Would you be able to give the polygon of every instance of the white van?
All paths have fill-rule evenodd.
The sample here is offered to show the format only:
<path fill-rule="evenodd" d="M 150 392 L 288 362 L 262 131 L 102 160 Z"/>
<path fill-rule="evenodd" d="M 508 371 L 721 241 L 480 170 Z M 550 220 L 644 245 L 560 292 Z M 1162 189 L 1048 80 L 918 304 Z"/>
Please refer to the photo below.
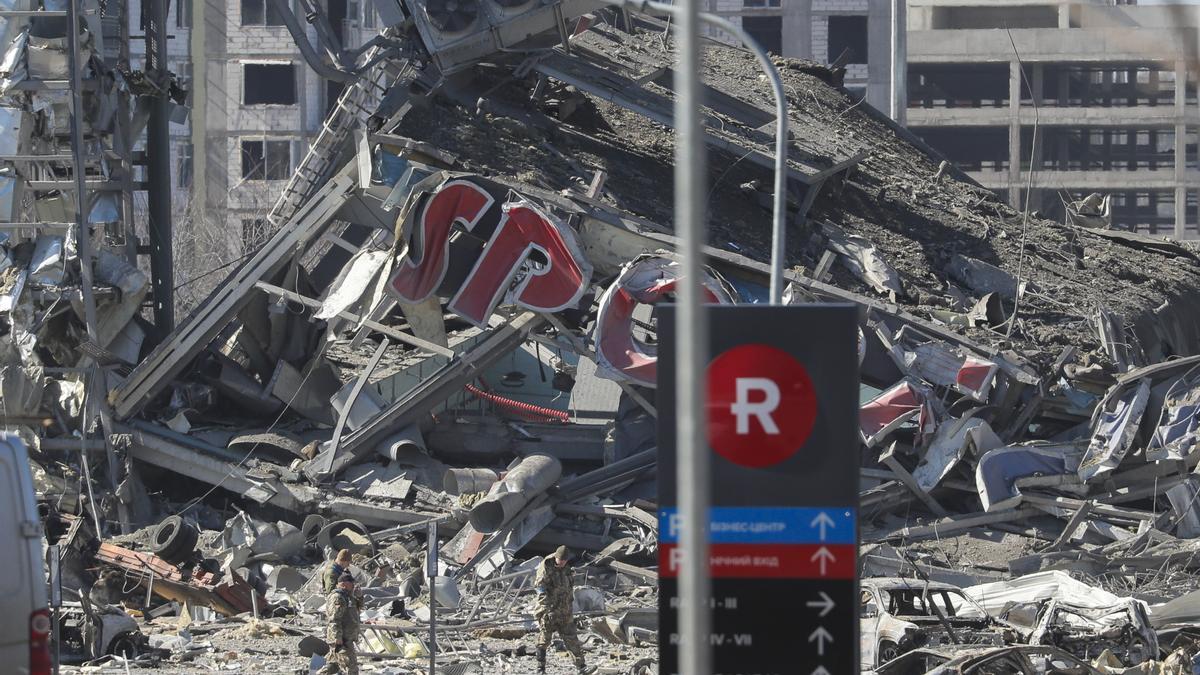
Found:
<path fill-rule="evenodd" d="M 51 639 L 51 623 L 48 608 L 47 589 L 41 559 L 41 535 L 33 482 L 26 447 L 16 435 L 0 432 L 0 663 L 4 672 L 25 675 L 48 675 L 51 671 L 50 643 Z"/>

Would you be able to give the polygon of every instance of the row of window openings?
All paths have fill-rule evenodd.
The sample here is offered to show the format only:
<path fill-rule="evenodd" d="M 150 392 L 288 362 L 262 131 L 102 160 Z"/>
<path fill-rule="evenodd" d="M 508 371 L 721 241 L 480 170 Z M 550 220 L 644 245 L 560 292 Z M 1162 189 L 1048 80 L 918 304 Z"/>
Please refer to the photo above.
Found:
<path fill-rule="evenodd" d="M 284 18 L 271 0 L 241 0 L 241 26 L 285 26 Z M 326 15 L 336 31 L 346 20 L 358 20 L 360 4 L 356 0 L 328 0 Z M 362 7 L 361 28 L 372 29 L 376 27 L 374 7 L 369 2 Z M 192 0 L 175 0 L 179 2 L 189 2 Z"/>
<path fill-rule="evenodd" d="M 292 146 L 302 141 L 284 140 L 257 139 L 240 141 L 242 179 L 251 181 L 264 180 L 286 180 L 292 176 L 294 150 L 300 150 Z M 194 147 L 191 143 L 184 143 L 179 146 L 177 158 L 176 187 L 182 189 L 191 188 L 192 181 Z"/>
<path fill-rule="evenodd" d="M 271 0 L 241 0 L 241 26 L 285 26 L 284 19 Z M 327 8 L 327 15 L 335 29 L 347 19 L 356 20 L 359 15 L 359 3 L 355 0 L 331 0 Z M 192 0 L 174 0 L 176 28 L 186 29 L 192 26 Z M 361 27 L 365 29 L 374 29 L 376 24 L 374 7 L 369 2 L 362 7 Z M 762 0 L 774 3 L 770 6 L 779 7 L 779 0 Z"/>
<path fill-rule="evenodd" d="M 845 52 L 849 53 L 849 63 L 864 64 L 869 62 L 868 37 L 868 17 L 864 15 L 836 15 L 828 17 L 827 62 L 833 63 Z M 782 55 L 782 16 L 741 16 L 741 27 L 762 46 L 768 51 L 777 55 Z M 779 7 L 778 0 L 744 0 L 744 8 L 764 7 Z"/>

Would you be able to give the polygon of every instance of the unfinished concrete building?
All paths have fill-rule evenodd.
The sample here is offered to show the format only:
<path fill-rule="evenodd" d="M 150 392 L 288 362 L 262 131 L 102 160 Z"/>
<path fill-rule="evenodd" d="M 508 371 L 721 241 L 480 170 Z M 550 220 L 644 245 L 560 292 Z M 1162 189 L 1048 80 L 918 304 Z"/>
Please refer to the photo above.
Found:
<path fill-rule="evenodd" d="M 787 57 L 810 59 L 825 64 L 839 63 L 845 67 L 845 87 L 857 97 L 865 96 L 868 103 L 881 110 L 888 111 L 891 97 L 892 67 L 892 19 L 895 6 L 903 16 L 904 3 L 891 0 L 707 0 L 708 11 L 737 23 L 771 52 Z M 728 39 L 722 34 L 710 32 L 715 38 Z"/>
<path fill-rule="evenodd" d="M 340 95 L 343 85 L 306 67 L 299 48 L 271 0 L 172 0 L 169 4 L 169 66 L 191 89 L 189 114 L 176 116 L 171 125 L 172 214 L 179 232 L 175 249 L 183 280 L 189 279 L 188 261 L 197 261 L 195 273 L 236 260 L 269 235 L 266 217 L 274 201 L 320 131 L 327 114 Z M 341 45 L 330 46 L 312 24 L 305 27 L 309 42 L 319 50 L 356 47 L 378 33 L 374 3 L 363 0 L 323 0 L 319 4 Z M 131 31 L 136 33 L 141 0 L 131 0 Z M 136 64 L 144 57 L 144 44 L 135 40 L 130 49 Z M 134 204 L 143 213 L 145 204 Z"/>
<path fill-rule="evenodd" d="M 985 186 L 998 191 L 1013 206 L 1021 205 L 1032 175 L 1031 207 L 1061 221 L 1065 204 L 1093 193 L 1110 194 L 1112 226 L 1153 234 L 1193 239 L 1198 237 L 1200 174 L 1197 170 L 1197 28 L 1200 24 L 1200 7 L 1181 5 L 1133 6 L 1112 0 L 1091 2 L 932 0 L 912 0 L 908 12 L 908 126 Z"/>

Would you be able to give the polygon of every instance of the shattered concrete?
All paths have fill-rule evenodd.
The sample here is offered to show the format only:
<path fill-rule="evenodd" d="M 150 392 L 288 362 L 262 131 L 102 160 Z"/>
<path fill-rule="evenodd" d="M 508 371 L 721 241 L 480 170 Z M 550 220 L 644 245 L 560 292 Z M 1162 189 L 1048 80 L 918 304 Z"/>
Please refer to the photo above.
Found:
<path fill-rule="evenodd" d="M 340 549 L 349 549 L 365 605 L 359 655 L 376 672 L 424 673 L 430 648 L 455 672 L 532 672 L 533 570 L 542 554 L 565 544 L 576 556 L 576 616 L 590 659 L 608 673 L 657 673 L 656 304 L 673 300 L 679 272 L 672 226 L 671 39 L 658 19 L 570 6 L 589 15 L 576 35 L 551 31 L 540 50 L 487 54 L 486 65 L 455 61 L 410 24 L 385 28 L 384 37 L 405 47 L 364 65 L 350 92 L 382 82 L 383 98 L 352 125 L 335 115 L 271 214 L 275 233 L 172 332 L 158 335 L 139 316 L 150 285 L 138 268 L 104 247 L 85 269 L 71 238 L 48 235 L 0 240 L 0 389 L 8 425 L 29 441 L 49 542 L 63 546 L 64 583 L 88 625 L 135 622 L 118 644 L 80 628 L 91 662 L 105 669 L 305 671 L 325 653 L 321 567 Z M 860 447 L 841 450 L 860 458 L 863 586 L 863 668 L 902 673 L 996 657 L 1038 673 L 1053 659 L 1106 672 L 1188 661 L 1200 650 L 1200 620 L 1185 593 L 1200 579 L 1196 375 L 1200 346 L 1200 259 L 1188 245 L 1035 218 L 1025 220 L 868 106 L 852 103 L 833 70 L 779 58 L 794 137 L 788 159 L 787 302 L 852 302 L 862 308 Z M 752 55 L 713 43 L 704 54 L 710 195 L 703 287 L 710 304 L 764 302 L 768 277 L 770 100 Z M 32 70 L 57 68 L 53 45 L 21 32 L 1 64 L 9 90 Z M 95 279 L 97 325 L 85 326 L 84 271 Z M 439 643 L 427 638 L 436 611 Z"/>

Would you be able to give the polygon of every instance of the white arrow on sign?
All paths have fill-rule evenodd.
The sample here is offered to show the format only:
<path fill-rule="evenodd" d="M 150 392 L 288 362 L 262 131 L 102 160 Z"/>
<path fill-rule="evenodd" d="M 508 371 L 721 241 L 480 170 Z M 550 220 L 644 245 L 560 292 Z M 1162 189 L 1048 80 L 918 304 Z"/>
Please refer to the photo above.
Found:
<path fill-rule="evenodd" d="M 820 571 L 821 576 L 826 576 L 827 564 L 831 562 L 836 562 L 836 557 L 825 547 L 823 546 L 817 550 L 810 559 L 810 561 L 819 561 Z"/>
<path fill-rule="evenodd" d="M 806 602 L 806 606 L 812 608 L 820 608 L 819 617 L 823 618 L 831 611 L 835 608 L 835 604 L 829 596 L 824 592 L 820 590 L 819 595 L 822 597 L 820 601 L 811 600 Z"/>
<path fill-rule="evenodd" d="M 809 675 L 832 675 L 824 666 L 820 665 Z"/>
<path fill-rule="evenodd" d="M 819 529 L 819 540 L 823 542 L 826 538 L 826 534 L 827 528 L 836 528 L 836 523 L 826 512 L 822 511 L 810 522 L 810 527 L 815 527 Z"/>
<path fill-rule="evenodd" d="M 826 642 L 834 642 L 833 637 L 823 626 L 819 626 L 816 630 L 812 632 L 808 638 L 809 642 L 817 641 L 817 650 L 819 656 L 823 656 Z"/>

